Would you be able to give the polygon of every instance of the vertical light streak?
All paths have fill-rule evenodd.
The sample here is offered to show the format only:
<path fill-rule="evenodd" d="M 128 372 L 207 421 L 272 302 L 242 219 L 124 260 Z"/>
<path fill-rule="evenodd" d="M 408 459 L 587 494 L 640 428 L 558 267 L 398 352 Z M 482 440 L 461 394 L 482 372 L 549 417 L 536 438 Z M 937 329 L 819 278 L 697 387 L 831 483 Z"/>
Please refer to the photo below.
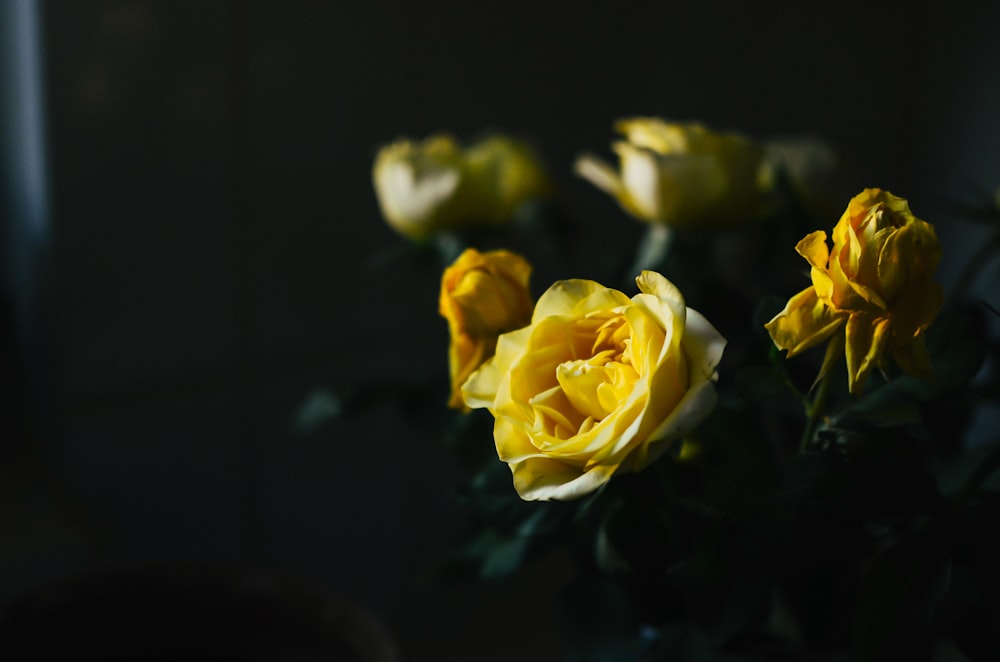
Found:
<path fill-rule="evenodd" d="M 0 143 L 2 147 L 4 204 L 0 214 L 6 233 L 6 284 L 16 305 L 19 325 L 29 324 L 50 237 L 42 48 L 39 3 L 35 0 L 4 0 L 0 5 L 0 116 Z"/>

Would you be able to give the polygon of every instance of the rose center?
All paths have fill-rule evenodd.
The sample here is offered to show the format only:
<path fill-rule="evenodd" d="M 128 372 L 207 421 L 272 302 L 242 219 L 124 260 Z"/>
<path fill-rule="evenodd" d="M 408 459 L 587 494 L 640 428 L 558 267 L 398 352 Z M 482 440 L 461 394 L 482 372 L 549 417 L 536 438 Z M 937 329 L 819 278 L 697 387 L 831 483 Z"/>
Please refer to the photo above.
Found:
<path fill-rule="evenodd" d="M 578 412 L 597 421 L 601 420 L 613 411 L 628 394 L 637 377 L 635 370 L 631 367 L 613 359 L 614 350 L 608 350 L 589 359 L 564 362 L 557 367 L 557 380 L 568 401 Z"/>

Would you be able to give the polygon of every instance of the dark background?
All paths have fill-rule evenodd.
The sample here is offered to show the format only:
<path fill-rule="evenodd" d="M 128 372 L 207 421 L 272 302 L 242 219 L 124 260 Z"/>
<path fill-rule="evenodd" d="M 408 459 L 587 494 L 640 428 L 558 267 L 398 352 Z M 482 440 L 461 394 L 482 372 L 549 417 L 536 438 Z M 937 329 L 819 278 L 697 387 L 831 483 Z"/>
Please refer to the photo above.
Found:
<path fill-rule="evenodd" d="M 437 272 L 400 250 L 405 243 L 381 221 L 371 185 L 371 164 L 378 147 L 394 139 L 446 130 L 465 140 L 493 128 L 534 140 L 552 173 L 563 210 L 571 217 L 613 233 L 638 234 L 638 228 L 611 200 L 572 174 L 572 159 L 583 150 L 607 154 L 615 118 L 640 114 L 699 121 L 759 138 L 813 134 L 840 148 L 861 186 L 878 186 L 909 199 L 916 214 L 936 224 L 946 254 L 940 278 L 947 285 L 983 230 L 956 215 L 954 202 L 981 203 L 1000 183 L 1000 11 L 986 3 L 774 3 L 656 2 L 631 3 L 305 2 L 63 0 L 36 3 L 45 186 L 42 212 L 25 211 L 20 124 L 4 124 L 5 297 L 10 304 L 0 375 L 7 387 L 0 440 L 0 600 L 56 579 L 119 564 L 182 560 L 249 561 L 340 591 L 373 610 L 389 627 L 407 659 L 466 659 L 468 641 L 490 641 L 490 655 L 540 659 L 558 649 L 548 601 L 561 576 L 560 558 L 542 559 L 520 580 L 479 589 L 427 590 L 426 574 L 455 541 L 461 516 L 450 494 L 463 478 L 431 426 L 413 426 L 401 407 L 388 401 L 306 435 L 293 433 L 293 415 L 315 386 L 338 392 L 381 381 L 423 382 L 444 370 L 447 330 L 436 312 Z M 3 43 L 5 109 L 18 104 L 15 68 L 24 54 Z M 45 229 L 32 241 L 19 230 L 35 212 Z M 20 0 L 0 11 L 9 30 Z M 528 628 L 537 658 L 518 645 Z"/>

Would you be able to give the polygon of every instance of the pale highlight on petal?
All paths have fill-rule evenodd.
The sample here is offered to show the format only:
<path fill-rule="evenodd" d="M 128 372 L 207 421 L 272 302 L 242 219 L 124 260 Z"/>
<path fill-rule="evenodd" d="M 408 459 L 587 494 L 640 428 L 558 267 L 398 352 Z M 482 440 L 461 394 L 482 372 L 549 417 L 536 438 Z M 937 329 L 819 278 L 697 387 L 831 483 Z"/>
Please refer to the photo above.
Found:
<path fill-rule="evenodd" d="M 656 220 L 663 215 L 664 195 L 656 153 L 635 147 L 628 143 L 618 142 L 613 146 L 621 162 L 621 177 L 624 193 L 619 199 L 624 206 L 644 220 Z"/>
<path fill-rule="evenodd" d="M 688 307 L 684 333 L 686 341 L 685 345 L 694 367 L 698 369 L 706 379 L 714 379 L 716 375 L 715 368 L 721 361 L 727 341 L 702 314 Z"/>
<path fill-rule="evenodd" d="M 533 458 L 522 463 L 511 466 L 515 489 L 523 500 L 572 500 L 583 496 L 592 492 L 608 482 L 617 470 L 617 466 L 597 466 L 585 472 L 561 461 L 543 458 Z"/>
<path fill-rule="evenodd" d="M 584 154 L 578 158 L 574 164 L 574 172 L 579 176 L 585 179 L 606 193 L 618 198 L 624 193 L 624 187 L 621 178 L 616 170 L 608 163 L 592 155 Z"/>
<path fill-rule="evenodd" d="M 435 209 L 457 191 L 461 175 L 459 171 L 440 168 L 430 169 L 418 173 L 413 165 L 408 163 L 389 163 L 376 170 L 376 186 L 381 193 L 378 198 L 383 216 L 396 226 L 404 227 L 408 223 L 419 223 L 431 215 Z"/>

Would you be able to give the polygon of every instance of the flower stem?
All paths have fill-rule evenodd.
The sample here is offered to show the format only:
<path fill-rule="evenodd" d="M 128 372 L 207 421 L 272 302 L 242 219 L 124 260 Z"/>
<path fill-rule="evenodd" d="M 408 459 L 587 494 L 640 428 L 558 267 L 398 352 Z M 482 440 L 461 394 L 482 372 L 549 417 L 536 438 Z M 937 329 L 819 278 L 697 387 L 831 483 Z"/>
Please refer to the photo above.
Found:
<path fill-rule="evenodd" d="M 674 232 L 668 225 L 660 223 L 651 223 L 639 245 L 635 259 L 628 275 L 629 282 L 642 271 L 648 269 L 655 270 L 659 269 L 669 253 L 674 237 Z"/>
<path fill-rule="evenodd" d="M 812 401 L 805 406 L 806 420 L 806 425 L 799 446 L 799 452 L 802 453 L 808 450 L 811 444 L 820 420 L 821 420 L 825 411 L 830 382 L 829 373 L 821 377 L 816 390 L 816 394 Z"/>
<path fill-rule="evenodd" d="M 440 232 L 433 235 L 433 239 L 434 245 L 445 268 L 454 262 L 466 247 L 464 241 L 457 234 L 445 232 Z"/>

